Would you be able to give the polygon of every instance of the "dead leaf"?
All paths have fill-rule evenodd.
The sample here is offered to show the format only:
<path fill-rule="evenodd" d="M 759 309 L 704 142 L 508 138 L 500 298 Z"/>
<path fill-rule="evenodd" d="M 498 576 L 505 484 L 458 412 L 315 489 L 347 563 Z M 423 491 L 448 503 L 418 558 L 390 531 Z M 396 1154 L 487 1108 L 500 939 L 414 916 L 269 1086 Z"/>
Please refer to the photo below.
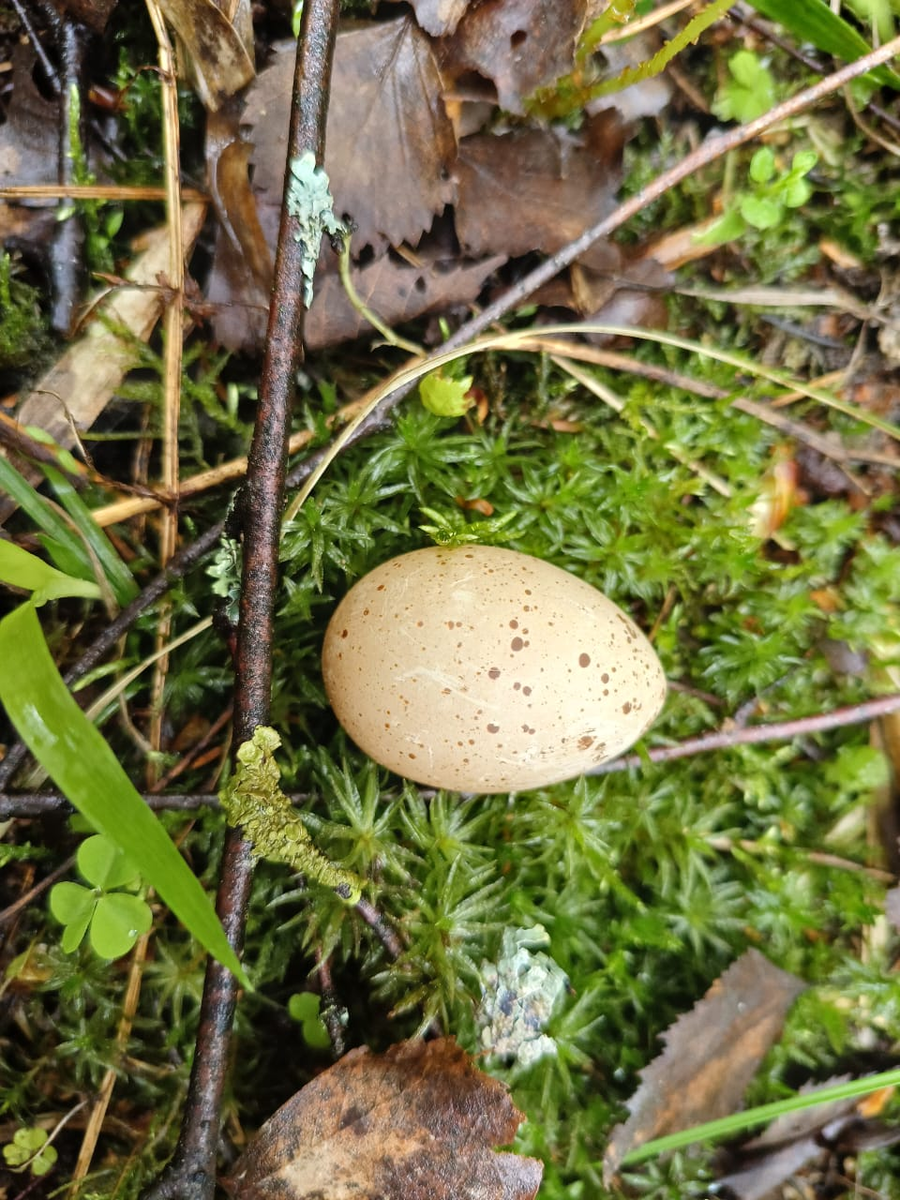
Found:
<path fill-rule="evenodd" d="M 236 16 L 231 20 L 213 0 L 160 0 L 160 6 L 167 20 L 176 31 L 190 58 L 193 83 L 205 107 L 214 112 L 232 95 L 248 84 L 254 76 L 252 27 L 249 6 L 245 3 L 236 4 Z"/>
<path fill-rule="evenodd" d="M 727 969 L 689 1013 L 683 1014 L 663 1036 L 666 1050 L 641 1072 L 641 1084 L 629 1104 L 629 1120 L 615 1128 L 604 1159 L 604 1178 L 608 1185 L 615 1177 L 623 1156 L 646 1141 L 730 1114 L 740 1107 L 745 1091 L 766 1052 L 779 1035 L 787 1011 L 806 985 L 798 978 L 773 966 L 761 953 L 751 948 Z"/>
<path fill-rule="evenodd" d="M 495 82 L 500 107 L 510 112 L 523 113 L 525 99 L 542 86 L 550 84 L 571 71 L 576 47 L 584 25 L 587 5 L 586 0 L 486 0 L 467 10 L 452 37 L 446 38 L 441 47 L 441 68 L 454 80 L 472 70 Z"/>
<path fill-rule="evenodd" d="M 57 179 L 58 135 L 57 128 L 58 106 L 41 95 L 32 78 L 37 58 L 29 45 L 19 45 L 13 51 L 11 58 L 11 94 L 5 120 L 0 126 L 0 187 L 46 183 Z"/>
<path fill-rule="evenodd" d="M 325 165 L 338 215 L 349 214 L 358 227 L 352 242 L 355 255 L 366 246 L 415 244 L 453 197 L 454 189 L 448 173 L 456 154 L 455 138 L 441 98 L 441 80 L 429 40 L 409 16 L 340 34 L 337 39 L 326 139 Z M 275 59 L 249 91 L 244 118 L 256 146 L 254 184 L 261 205 L 281 208 L 293 61 L 293 45 L 278 47 Z"/>
<path fill-rule="evenodd" d="M 410 0 L 419 26 L 434 37 L 442 37 L 453 33 L 469 5 L 469 0 Z"/>
<path fill-rule="evenodd" d="M 505 262 L 505 256 L 498 255 L 472 263 L 463 261 L 425 263 L 417 267 L 388 254 L 361 268 L 354 269 L 351 276 L 360 299 L 390 326 L 396 326 L 432 311 L 445 311 L 456 305 L 467 305 L 474 301 L 486 279 Z M 304 342 L 309 349 L 317 349 L 376 332 L 372 326 L 353 308 L 337 275 L 326 275 L 317 286 L 314 303 L 307 317 Z"/>
<path fill-rule="evenodd" d="M 207 122 L 206 156 L 211 195 L 219 221 L 219 228 L 234 252 L 233 257 L 240 262 L 242 271 L 249 270 L 253 280 L 263 292 L 268 292 L 271 286 L 273 270 L 273 259 L 267 239 L 261 225 L 249 177 L 249 165 L 253 146 L 239 137 L 236 119 L 230 105 L 218 113 L 209 114 Z"/>
<path fill-rule="evenodd" d="M 479 135 L 463 140 L 455 170 L 458 186 L 455 220 L 459 241 L 468 254 L 504 253 L 512 256 L 538 251 L 552 254 L 612 211 L 619 182 L 621 138 L 614 139 L 610 157 L 601 159 L 588 143 L 561 130 L 520 130 L 500 136 Z"/>
<path fill-rule="evenodd" d="M 493 1146 L 510 1144 L 522 1119 L 501 1083 L 478 1071 L 467 1054 L 449 1037 L 430 1042 L 412 1041 L 399 1044 L 381 1056 L 365 1048 L 354 1050 L 296 1094 L 266 1122 L 223 1185 L 238 1200 L 395 1200 L 452 1200 L 465 1197 L 481 1200 L 528 1200 L 536 1194 L 543 1168 L 537 1160 L 493 1151 Z"/>

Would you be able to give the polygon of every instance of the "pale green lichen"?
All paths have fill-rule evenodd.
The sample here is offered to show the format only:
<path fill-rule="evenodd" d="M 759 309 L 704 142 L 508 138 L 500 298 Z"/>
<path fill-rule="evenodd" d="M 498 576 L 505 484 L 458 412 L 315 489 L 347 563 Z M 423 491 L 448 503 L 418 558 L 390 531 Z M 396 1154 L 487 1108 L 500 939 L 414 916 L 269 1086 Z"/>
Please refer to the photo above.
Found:
<path fill-rule="evenodd" d="M 526 1068 L 544 1057 L 557 1055 L 556 1041 L 542 1031 L 568 986 L 568 978 L 558 964 L 543 951 L 550 946 L 550 938 L 543 926 L 537 925 L 527 929 L 518 928 L 504 930 L 500 955 L 496 963 L 483 963 L 481 971 L 482 1001 L 477 1016 L 482 1046 L 492 1056 Z"/>
<path fill-rule="evenodd" d="M 327 234 L 333 243 L 349 237 L 349 229 L 334 215 L 334 204 L 326 171 L 317 166 L 314 154 L 309 151 L 290 161 L 290 177 L 288 181 L 287 198 L 288 211 L 300 225 L 294 235 L 301 248 L 301 270 L 304 281 L 303 299 L 307 308 L 311 307 L 313 296 L 313 279 L 320 252 L 323 234 Z"/>
<path fill-rule="evenodd" d="M 241 828 L 253 847 L 253 856 L 284 863 L 312 880 L 332 889 L 349 904 L 356 904 L 361 897 L 362 880 L 333 863 L 319 851 L 280 785 L 280 772 L 273 755 L 282 743 L 279 734 L 268 726 L 258 726 L 251 739 L 237 749 L 234 774 L 219 796 L 229 824 Z"/>

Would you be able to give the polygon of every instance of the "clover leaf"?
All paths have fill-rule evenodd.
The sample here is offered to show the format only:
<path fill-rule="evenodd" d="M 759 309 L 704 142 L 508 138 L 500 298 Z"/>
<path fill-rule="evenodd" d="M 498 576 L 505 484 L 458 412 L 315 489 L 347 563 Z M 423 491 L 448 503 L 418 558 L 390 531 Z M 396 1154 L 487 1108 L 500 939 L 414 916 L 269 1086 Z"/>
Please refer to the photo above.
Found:
<path fill-rule="evenodd" d="M 20 1128 L 15 1133 L 11 1142 L 3 1146 L 3 1157 L 6 1164 L 12 1171 L 21 1171 L 29 1167 L 34 1176 L 39 1177 L 48 1173 L 58 1158 L 57 1151 L 52 1145 L 48 1145 L 48 1135 L 45 1130 L 38 1128 Z"/>
<path fill-rule="evenodd" d="M 70 882 L 55 885 L 50 894 L 50 911 L 65 926 L 61 940 L 62 949 L 68 953 L 75 951 L 89 931 L 90 945 L 100 957 L 113 959 L 126 954 L 138 938 L 150 928 L 152 917 L 151 909 L 140 896 L 114 889 L 139 886 L 139 876 L 133 864 L 113 843 L 101 835 L 95 835 L 82 842 L 77 855 L 78 870 L 92 887 Z"/>

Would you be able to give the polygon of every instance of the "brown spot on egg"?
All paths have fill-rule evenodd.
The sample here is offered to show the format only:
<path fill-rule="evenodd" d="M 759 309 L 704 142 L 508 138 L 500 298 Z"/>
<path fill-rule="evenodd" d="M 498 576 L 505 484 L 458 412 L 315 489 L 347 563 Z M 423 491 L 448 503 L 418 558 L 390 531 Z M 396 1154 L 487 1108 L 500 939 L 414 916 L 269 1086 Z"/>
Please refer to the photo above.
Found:
<path fill-rule="evenodd" d="M 499 732 L 499 726 L 490 722 L 486 727 L 487 731 L 492 734 L 495 734 Z"/>
<path fill-rule="evenodd" d="M 493 667 L 488 671 L 488 675 L 490 679 L 495 680 L 499 678 L 501 674 L 500 668 Z"/>
<path fill-rule="evenodd" d="M 586 750 L 594 743 L 594 737 L 587 735 L 585 735 L 579 738 L 578 745 L 579 749 Z"/>
<path fill-rule="evenodd" d="M 586 653 L 581 653 L 579 656 L 579 667 L 585 668 L 589 666 L 591 661 L 590 656 Z"/>
<path fill-rule="evenodd" d="M 515 652 L 521 651 L 525 644 L 522 638 L 517 636 L 513 638 L 510 644 L 510 648 Z"/>

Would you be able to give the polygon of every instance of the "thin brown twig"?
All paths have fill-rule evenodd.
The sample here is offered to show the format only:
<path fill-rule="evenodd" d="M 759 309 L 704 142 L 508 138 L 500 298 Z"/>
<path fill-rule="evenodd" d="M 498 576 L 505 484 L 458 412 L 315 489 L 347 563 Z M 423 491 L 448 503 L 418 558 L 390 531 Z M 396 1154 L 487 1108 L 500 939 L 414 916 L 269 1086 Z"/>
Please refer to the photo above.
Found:
<path fill-rule="evenodd" d="M 250 739 L 258 726 L 268 724 L 270 714 L 274 610 L 278 576 L 278 556 L 294 378 L 302 356 L 304 308 L 301 261 L 304 248 L 295 236 L 297 224 L 287 200 L 291 174 L 287 169 L 256 421 L 239 508 L 243 537 L 243 568 L 236 652 L 235 735 L 239 744 Z M 188 1194 L 195 1200 L 213 1200 L 221 1103 L 238 987 L 237 978 L 212 958 L 208 963 L 200 1014 L 197 1044 L 180 1138 L 173 1161 L 149 1191 L 149 1200 L 168 1200 Z M 291 160 L 311 151 L 319 164 L 323 161 L 326 117 L 340 0 L 309 0 L 304 4 L 296 58 L 288 149 Z M 252 876 L 251 848 L 237 829 L 227 834 L 216 908 L 230 943 L 240 956 Z"/>
<path fill-rule="evenodd" d="M 802 718 L 766 725 L 723 728 L 670 746 L 649 748 L 643 755 L 634 754 L 622 757 L 600 765 L 589 772 L 591 776 L 610 774 L 654 763 L 663 763 L 709 751 L 805 736 L 849 725 L 869 722 L 900 710 L 900 692 Z"/>
<path fill-rule="evenodd" d="M 720 729 L 668 746 L 650 748 L 644 755 L 623 756 L 595 768 L 590 775 L 609 774 L 660 762 L 669 761 L 736 746 L 786 740 L 843 727 L 866 723 L 900 710 L 900 692 L 804 717 L 754 726 L 737 726 L 731 721 Z M 68 801 L 57 792 L 13 793 L 0 791 L 0 819 L 36 817 L 59 811 L 68 811 Z M 163 795 L 144 793 L 144 800 L 154 809 L 191 809 L 207 806 L 216 807 L 219 803 L 216 793 L 187 793 Z M 380 916 L 364 902 L 356 908 L 367 922 Z M 306 793 L 290 794 L 293 803 L 308 805 L 312 797 Z M 435 793 L 430 789 L 422 789 L 420 795 L 428 798 Z"/>

